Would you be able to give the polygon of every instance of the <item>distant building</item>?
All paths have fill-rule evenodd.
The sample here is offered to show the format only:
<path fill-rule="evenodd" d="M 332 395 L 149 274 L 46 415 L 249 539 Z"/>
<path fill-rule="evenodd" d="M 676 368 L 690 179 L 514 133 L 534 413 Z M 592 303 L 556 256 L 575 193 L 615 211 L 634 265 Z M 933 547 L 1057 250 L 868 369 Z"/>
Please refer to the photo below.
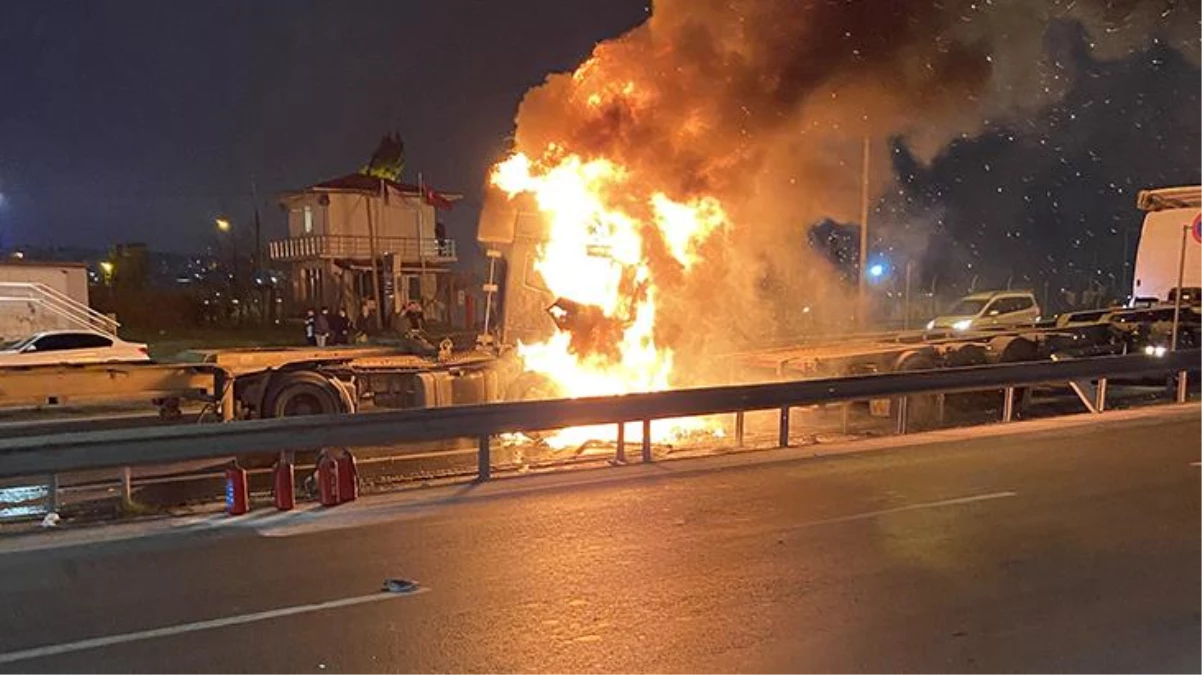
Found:
<path fill-rule="evenodd" d="M 284 298 L 293 313 L 307 307 L 346 308 L 351 315 L 362 319 L 363 309 L 373 313 L 376 295 L 372 278 L 374 257 L 385 325 L 412 299 L 422 302 L 430 319 L 446 320 L 449 265 L 457 260 L 456 247 L 437 220 L 437 210 L 448 208 L 462 196 L 359 174 L 351 174 L 281 196 L 280 204 L 288 212 L 288 238 L 268 243 L 271 261 L 288 265 L 291 287 Z"/>

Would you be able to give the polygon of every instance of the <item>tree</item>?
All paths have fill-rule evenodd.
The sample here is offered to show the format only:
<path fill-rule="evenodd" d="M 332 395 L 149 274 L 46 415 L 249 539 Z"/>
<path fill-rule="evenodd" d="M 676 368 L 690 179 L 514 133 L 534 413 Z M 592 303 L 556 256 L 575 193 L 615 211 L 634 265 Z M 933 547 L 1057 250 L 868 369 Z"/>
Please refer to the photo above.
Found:
<path fill-rule="evenodd" d="M 376 178 L 399 182 L 405 163 L 405 150 L 403 141 L 397 133 L 385 134 L 367 164 L 359 173 Z"/>

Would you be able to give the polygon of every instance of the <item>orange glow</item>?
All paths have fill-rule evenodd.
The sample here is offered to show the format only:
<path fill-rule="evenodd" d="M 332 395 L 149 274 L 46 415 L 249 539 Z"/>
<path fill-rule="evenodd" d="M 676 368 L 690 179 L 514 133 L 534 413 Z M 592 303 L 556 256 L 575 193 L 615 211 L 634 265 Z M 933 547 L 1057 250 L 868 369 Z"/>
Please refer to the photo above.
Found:
<path fill-rule="evenodd" d="M 601 396 L 665 390 L 672 386 L 673 352 L 656 342 L 655 329 L 660 291 L 648 258 L 648 241 L 657 238 L 686 272 L 697 262 L 698 247 L 727 221 L 721 203 L 709 196 L 680 203 L 655 190 L 639 205 L 631 176 L 623 166 L 604 158 L 585 159 L 552 146 L 537 161 L 518 152 L 496 166 L 490 181 L 510 196 L 530 194 L 547 223 L 547 239 L 539 246 L 535 267 L 555 297 L 598 310 L 609 326 L 616 326 L 611 342 L 591 350 L 576 349 L 571 331 L 560 329 L 543 343 L 517 345 L 526 369 L 552 379 L 568 397 Z M 703 419 L 663 420 L 652 425 L 653 440 L 667 443 L 689 433 L 717 431 L 713 424 Z M 555 448 L 616 437 L 616 429 L 611 425 L 603 428 L 582 427 L 561 431 L 547 441 Z M 626 436 L 633 441 L 640 440 L 641 426 L 634 423 Z M 650 216 L 640 219 L 630 212 L 635 209 Z M 596 325 L 583 329 L 596 334 Z"/>

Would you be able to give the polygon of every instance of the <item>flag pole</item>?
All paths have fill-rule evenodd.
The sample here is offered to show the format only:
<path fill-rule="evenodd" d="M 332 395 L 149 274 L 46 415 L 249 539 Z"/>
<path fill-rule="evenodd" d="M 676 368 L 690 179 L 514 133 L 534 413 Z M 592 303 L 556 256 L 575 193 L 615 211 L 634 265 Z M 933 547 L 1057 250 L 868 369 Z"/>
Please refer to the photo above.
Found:
<path fill-rule="evenodd" d="M 426 295 L 424 287 L 426 280 L 426 259 L 424 247 L 424 207 L 427 202 L 426 197 L 426 191 L 423 179 L 422 173 L 418 171 L 418 183 L 419 199 L 418 218 L 417 222 L 418 226 L 418 247 L 420 274 L 419 281 L 420 299 L 423 309 L 426 305 Z"/>

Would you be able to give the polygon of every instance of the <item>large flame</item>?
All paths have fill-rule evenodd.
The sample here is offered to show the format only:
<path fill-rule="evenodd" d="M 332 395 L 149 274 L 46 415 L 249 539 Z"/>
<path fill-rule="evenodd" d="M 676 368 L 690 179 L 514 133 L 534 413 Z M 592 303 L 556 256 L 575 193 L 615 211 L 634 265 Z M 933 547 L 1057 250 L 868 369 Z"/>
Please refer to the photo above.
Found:
<path fill-rule="evenodd" d="M 685 274 L 698 260 L 698 246 L 728 221 L 719 200 L 707 196 L 680 202 L 657 190 L 635 185 L 631 172 L 608 158 L 584 158 L 551 144 L 538 159 L 517 153 L 495 167 L 491 182 L 512 197 L 524 193 L 532 196 L 547 225 L 547 237 L 538 249 L 535 267 L 552 293 L 560 300 L 552 309 L 559 329 L 545 342 L 517 346 L 526 369 L 549 378 L 569 397 L 602 396 L 667 390 L 672 384 L 673 351 L 656 340 L 657 300 L 661 291 L 648 247 L 661 245 Z M 690 432 L 717 429 L 702 419 L 658 421 L 652 428 L 653 441 L 670 441 Z M 555 447 L 616 436 L 616 428 L 581 427 L 560 432 L 549 441 Z M 632 429 L 629 438 L 639 440 L 642 427 Z M 629 96 L 633 85 L 618 90 Z"/>

